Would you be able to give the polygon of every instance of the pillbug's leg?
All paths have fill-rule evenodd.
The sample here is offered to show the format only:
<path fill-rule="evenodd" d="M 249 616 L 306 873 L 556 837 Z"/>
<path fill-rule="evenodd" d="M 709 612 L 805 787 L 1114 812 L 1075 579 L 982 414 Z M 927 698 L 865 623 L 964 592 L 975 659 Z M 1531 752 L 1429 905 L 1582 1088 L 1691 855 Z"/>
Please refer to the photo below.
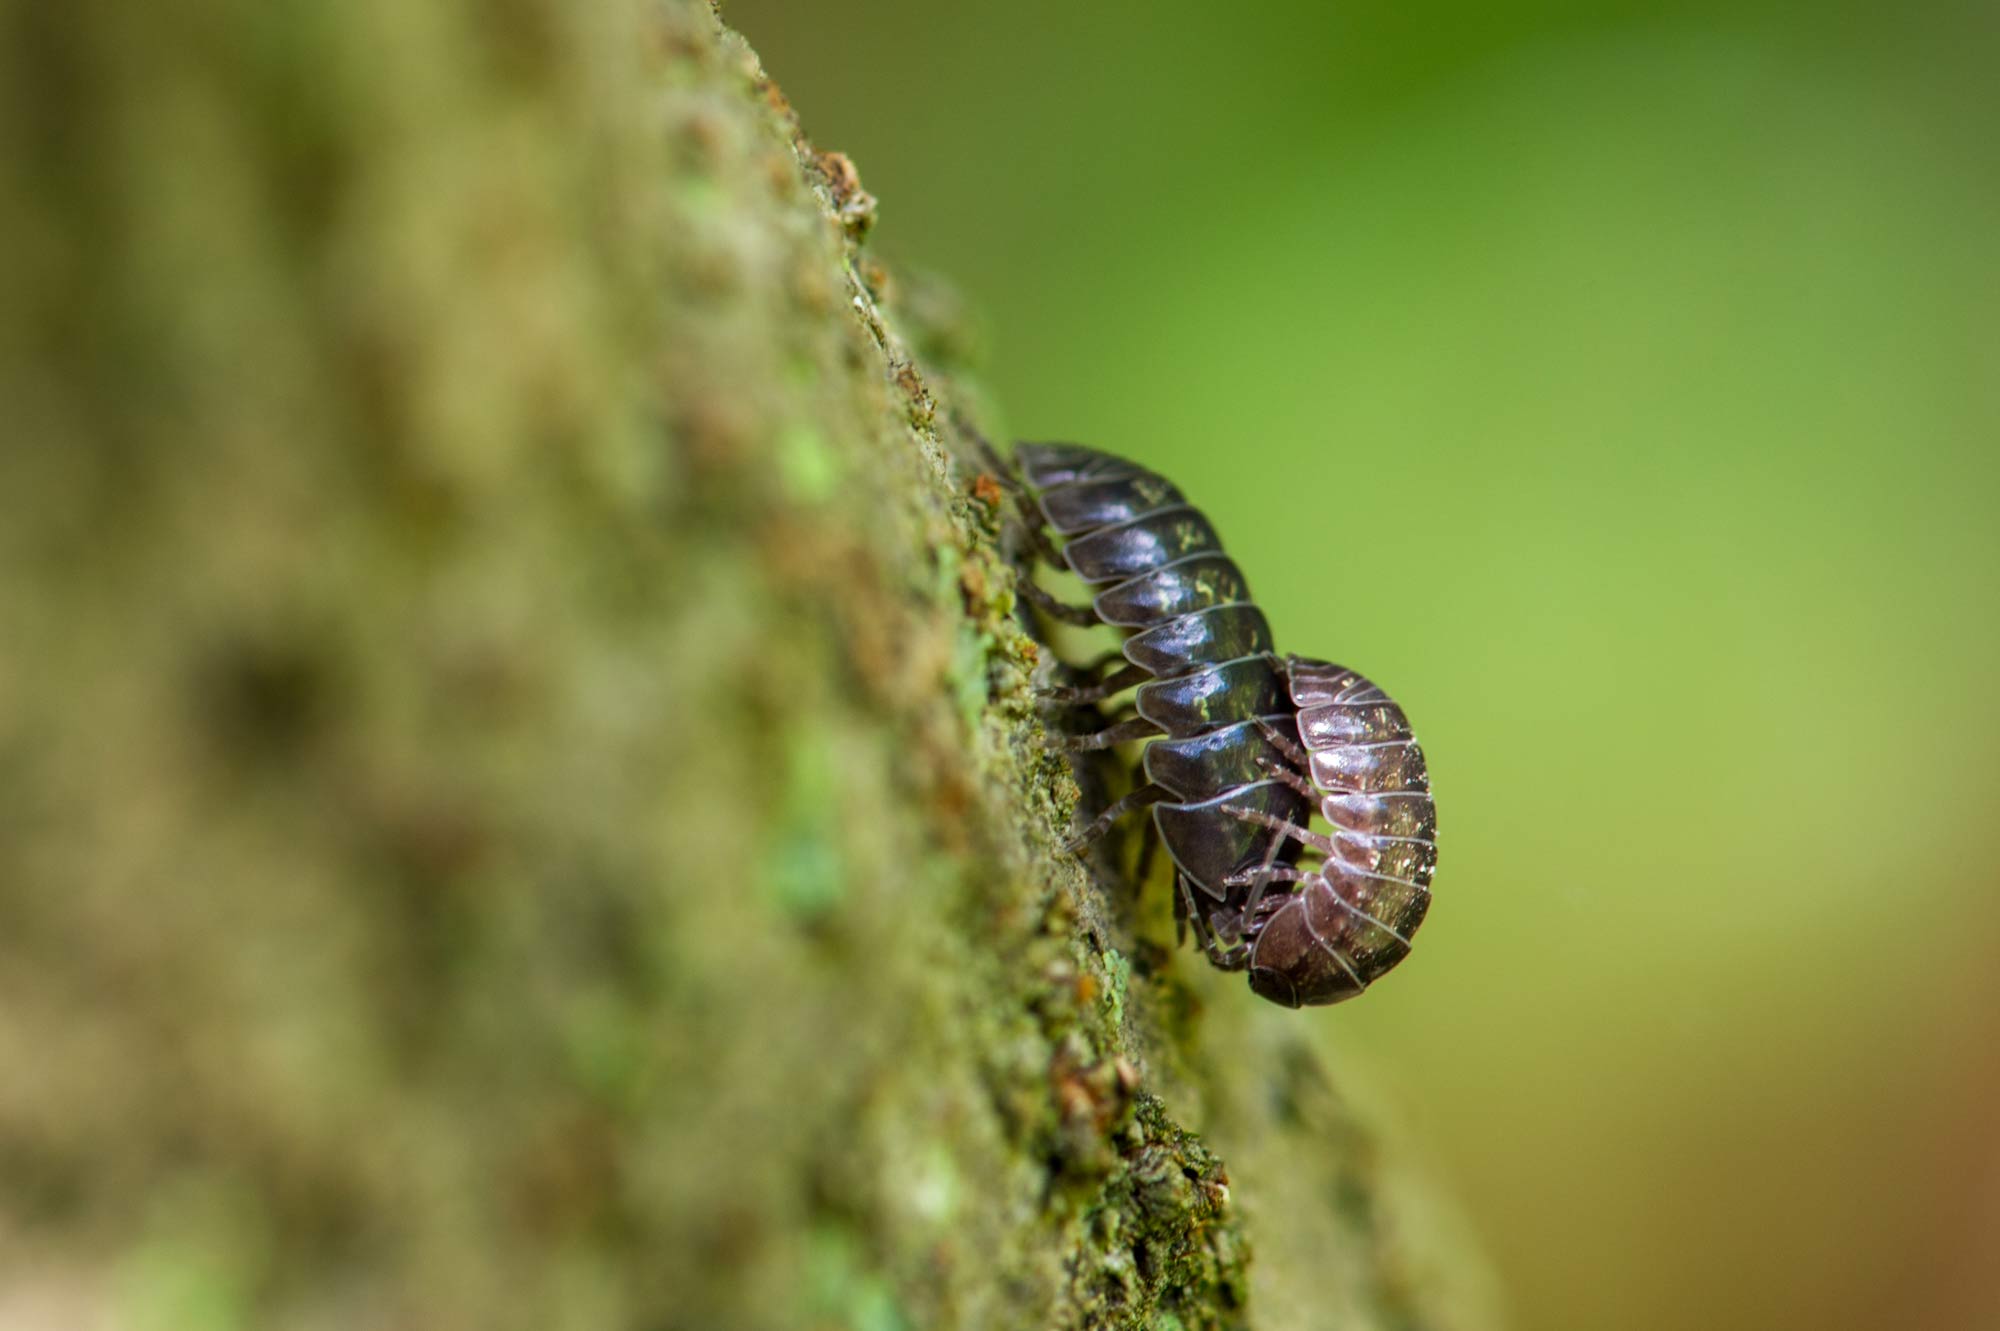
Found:
<path fill-rule="evenodd" d="M 1204 950 L 1213 954 L 1213 941 L 1200 906 L 1194 899 L 1191 885 L 1184 874 L 1176 872 L 1175 877 L 1178 900 L 1177 917 L 1184 923 L 1191 923 L 1198 943 Z"/>
<path fill-rule="evenodd" d="M 1284 836 L 1272 837 L 1270 846 L 1262 864 L 1250 879 L 1251 890 L 1242 908 L 1242 918 L 1246 920 L 1254 919 L 1254 911 L 1273 879 L 1274 868 L 1278 854 L 1287 840 Z M 1225 885 L 1229 885 L 1229 880 L 1225 880 Z"/>
<path fill-rule="evenodd" d="M 1029 578 L 1023 577 L 1017 580 L 1016 591 L 1033 606 L 1054 620 L 1083 627 L 1094 627 L 1101 622 L 1092 607 L 1072 605 L 1061 601 Z"/>
<path fill-rule="evenodd" d="M 1016 473 L 1014 466 L 963 416 L 954 415 L 954 419 L 961 431 L 970 437 L 982 461 L 996 482 L 1013 496 L 1022 524 L 1037 557 L 1057 568 L 1065 567 L 1062 558 L 1045 529 L 1045 520 L 1035 500 Z"/>
<path fill-rule="evenodd" d="M 1133 666 L 1128 661 L 1123 647 L 1113 649 L 1081 665 L 1070 665 L 1063 674 L 1074 679 L 1082 679 L 1083 683 L 1052 683 L 1034 691 L 1036 696 L 1053 701 L 1099 701 L 1111 693 L 1117 693 L 1123 689 L 1108 689 L 1108 693 L 1099 693 L 1094 697 L 1071 697 L 1075 690 L 1100 688 L 1115 670 L 1122 674 Z M 1134 683 L 1140 683 L 1145 676 L 1140 674 L 1140 679 L 1134 679 Z"/>
<path fill-rule="evenodd" d="M 1224 880 L 1226 886 L 1251 886 L 1252 890 L 1246 900 L 1242 912 L 1249 919 L 1271 884 L 1303 882 L 1316 875 L 1309 871 L 1290 866 L 1274 866 L 1268 859 L 1261 869 L 1231 876 Z M 1274 841 L 1274 845 L 1283 844 L 1281 838 Z"/>
<path fill-rule="evenodd" d="M 1332 838 L 1260 810 L 1226 804 L 1220 806 L 1220 810 L 1242 820 L 1280 832 L 1327 855 L 1334 854 L 1334 844 Z"/>
<path fill-rule="evenodd" d="M 1265 739 L 1269 742 L 1300 770 L 1310 770 L 1310 758 L 1306 750 L 1290 737 L 1272 725 L 1268 719 L 1259 717 L 1257 721 L 1258 728 Z"/>
<path fill-rule="evenodd" d="M 1061 848 L 1064 854 L 1077 854 L 1107 833 L 1114 824 L 1134 811 L 1147 806 L 1167 797 L 1169 793 L 1162 787 L 1150 783 L 1136 789 L 1107 808 L 1075 837 Z"/>
<path fill-rule="evenodd" d="M 1144 821 L 1140 852 L 1135 866 L 1134 880 L 1135 888 L 1142 888 L 1150 874 L 1155 854 L 1161 842 L 1157 823 L 1153 819 L 1149 818 Z"/>
<path fill-rule="evenodd" d="M 1246 965 L 1249 952 L 1247 943 L 1240 940 L 1227 947 L 1223 946 L 1198 903 L 1193 900 L 1192 890 L 1186 875 L 1176 872 L 1176 882 L 1178 890 L 1177 920 L 1191 919 L 1199 943 L 1212 964 L 1226 971 L 1240 970 Z"/>
<path fill-rule="evenodd" d="M 1001 455 L 992 443 L 962 413 L 953 412 L 952 419 L 961 432 L 970 438 L 982 462 L 998 485 L 1025 501 L 1028 495 L 1027 488 L 1017 473 L 1015 464 Z M 1042 519 L 1039 512 L 1032 512 L 1028 519 L 1031 526 L 1039 526 Z"/>
<path fill-rule="evenodd" d="M 1257 761 L 1258 768 L 1308 798 L 1308 802 L 1317 802 L 1322 794 L 1308 780 L 1292 767 L 1259 754 Z"/>
<path fill-rule="evenodd" d="M 1176 946 L 1185 944 L 1187 938 L 1191 899 L 1182 875 L 1175 872 L 1174 914 L 1176 929 Z"/>
<path fill-rule="evenodd" d="M 1114 666 L 1121 669 L 1128 663 L 1122 648 L 1113 647 L 1088 662 L 1072 668 L 1072 672 L 1078 676 L 1095 680 L 1101 679 Z"/>
<path fill-rule="evenodd" d="M 1043 525 L 1044 519 L 1039 511 L 1031 506 L 1032 502 L 1024 496 L 1021 500 L 1022 519 L 1035 555 L 1045 563 L 1057 569 L 1064 569 L 1068 566 Z"/>
<path fill-rule="evenodd" d="M 1052 699 L 1060 689 L 1091 685 L 1101 682 L 1108 672 L 1115 667 L 1121 669 L 1129 664 L 1121 648 L 1113 648 L 1082 664 L 1074 665 L 1058 662 L 1062 679 L 1082 682 L 1059 685 L 1052 684 L 1036 690 L 1038 697 Z"/>
<path fill-rule="evenodd" d="M 1074 686 L 1057 686 L 1038 690 L 1038 696 L 1051 702 L 1075 704 L 1096 702 L 1143 682 L 1152 675 L 1139 665 L 1128 665 L 1093 684 Z"/>
<path fill-rule="evenodd" d="M 1014 469 L 1010 462 L 1002 456 L 990 441 L 962 414 L 953 412 L 953 421 L 961 431 L 970 438 L 983 463 L 1003 487 L 1018 493 L 1023 487 L 1014 474 Z"/>
<path fill-rule="evenodd" d="M 1044 517 L 1033 498 L 1024 490 L 1016 486 L 1013 491 L 1017 517 L 1026 535 L 1034 557 L 1059 570 L 1068 568 L 1066 562 L 1046 530 Z"/>
<path fill-rule="evenodd" d="M 1121 668 L 1128 663 L 1122 648 L 1114 647 L 1101 653 L 1087 662 L 1066 667 L 1067 673 L 1073 676 L 1092 679 L 1101 678 L 1105 672 L 1114 666 Z"/>
<path fill-rule="evenodd" d="M 1049 747 L 1070 751 L 1081 751 L 1107 749 L 1134 740 L 1162 734 L 1159 725 L 1143 718 L 1134 718 L 1091 734 L 1050 736 Z"/>

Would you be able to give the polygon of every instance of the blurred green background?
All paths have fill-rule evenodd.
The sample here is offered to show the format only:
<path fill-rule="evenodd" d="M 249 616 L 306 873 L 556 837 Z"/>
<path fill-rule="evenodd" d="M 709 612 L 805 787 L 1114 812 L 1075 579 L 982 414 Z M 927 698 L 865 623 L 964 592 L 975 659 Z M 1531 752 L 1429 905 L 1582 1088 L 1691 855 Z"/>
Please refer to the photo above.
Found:
<path fill-rule="evenodd" d="M 884 206 L 874 245 L 896 264 L 944 272 L 983 320 L 989 379 L 1015 436 L 1076 439 L 1139 458 L 1174 476 L 1221 527 L 1289 649 L 1342 660 L 1382 680 L 1417 718 L 1440 797 L 1444 843 L 1437 904 L 1414 959 L 1364 1003 L 1308 1016 L 1336 1056 L 1369 1065 L 1465 1200 L 1523 1328 L 1994 1328 L 2000 1318 L 2000 346 L 1999 10 L 1991 5 L 1265 3 L 939 5 L 922 0 L 726 0 L 819 145 L 848 152 Z"/>

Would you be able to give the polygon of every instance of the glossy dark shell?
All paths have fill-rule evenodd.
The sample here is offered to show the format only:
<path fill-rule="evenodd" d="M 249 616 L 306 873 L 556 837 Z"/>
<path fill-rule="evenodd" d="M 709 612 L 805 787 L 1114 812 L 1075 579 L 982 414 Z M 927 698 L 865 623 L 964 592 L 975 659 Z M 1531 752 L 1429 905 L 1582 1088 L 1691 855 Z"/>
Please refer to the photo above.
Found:
<path fill-rule="evenodd" d="M 1044 491 L 1039 503 L 1050 527 L 1059 534 L 1068 535 L 1127 522 L 1162 509 L 1182 505 L 1186 502 L 1177 487 L 1153 473 L 1134 468 L 1132 474 L 1109 479 L 1083 480 Z"/>
<path fill-rule="evenodd" d="M 1218 807 L 1224 804 L 1250 808 L 1295 823 L 1310 817 L 1310 805 L 1297 791 L 1277 781 L 1269 780 L 1228 791 L 1199 803 L 1154 805 L 1153 818 L 1171 858 L 1192 884 L 1220 903 L 1242 896 L 1243 889 L 1227 886 L 1225 879 L 1259 867 L 1270 854 L 1273 841 L 1284 838 L 1274 862 L 1287 865 L 1297 859 L 1299 843 L 1280 832 L 1236 818 Z"/>
<path fill-rule="evenodd" d="M 1409 938 L 1427 906 L 1428 892 L 1421 894 L 1412 916 L 1408 900 L 1395 900 L 1397 894 L 1413 891 L 1407 887 L 1380 894 L 1375 879 L 1354 879 L 1332 861 L 1324 873 L 1307 879 L 1298 893 L 1286 899 L 1257 933 L 1250 956 L 1249 981 L 1254 991 L 1286 1006 L 1325 1005 L 1354 997 L 1409 954 Z M 1384 922 L 1394 918 L 1401 927 Z"/>
<path fill-rule="evenodd" d="M 1141 762 L 1146 779 L 1174 794 L 1176 801 L 1154 805 L 1154 823 L 1173 861 L 1202 892 L 1220 902 L 1241 892 L 1226 885 L 1225 879 L 1263 864 L 1279 832 L 1250 824 L 1220 810 L 1222 804 L 1258 809 L 1293 822 L 1310 817 L 1309 803 L 1295 791 L 1272 780 L 1257 762 L 1276 753 L 1254 719 L 1191 735 L 1154 740 L 1145 747 Z M 1287 836 L 1270 862 L 1284 866 L 1296 862 L 1300 844 Z M 1295 734 L 1289 715 L 1261 718 L 1284 734 Z"/>
<path fill-rule="evenodd" d="M 1412 938 L 1428 911 L 1437 859 L 1436 814 L 1423 755 L 1403 712 L 1380 688 L 1356 672 L 1326 662 L 1293 657 L 1285 668 L 1322 814 L 1332 826 L 1332 852 L 1296 894 L 1284 899 L 1256 929 L 1250 960 L 1250 983 L 1264 997 L 1293 1006 L 1334 1003 L 1356 995 L 1408 955 Z"/>
<path fill-rule="evenodd" d="M 1015 456 L 1030 484 L 1038 491 L 1089 480 L 1129 478 L 1133 476 L 1154 474 L 1135 463 L 1112 454 L 1078 445 L 1018 443 L 1015 448 Z"/>
<path fill-rule="evenodd" d="M 1191 672 L 1139 685 L 1133 698 L 1139 715 L 1153 722 L 1169 735 L 1181 735 L 1290 711 L 1281 668 L 1267 656 L 1255 656 L 1202 667 Z"/>
<path fill-rule="evenodd" d="M 1146 626 L 1216 606 L 1250 600 L 1248 584 L 1234 562 L 1220 553 L 1203 553 L 1139 574 L 1096 595 L 1092 608 L 1102 621 L 1117 628 Z"/>
<path fill-rule="evenodd" d="M 1271 654 L 1273 645 L 1269 627 L 1261 610 L 1245 601 L 1179 616 L 1130 637 L 1123 644 L 1124 657 L 1156 676 L 1172 675 L 1202 664 L 1217 664 L 1245 657 Z"/>
<path fill-rule="evenodd" d="M 1154 740 L 1146 746 L 1141 761 L 1147 779 L 1173 792 L 1182 801 L 1203 801 L 1240 786 L 1269 779 L 1269 773 L 1260 768 L 1257 760 L 1275 756 L 1275 751 L 1264 739 L 1256 721 L 1247 721 L 1193 735 Z M 1296 736 L 1291 717 L 1259 718 L 1275 725 L 1281 734 Z"/>
<path fill-rule="evenodd" d="M 1073 538 L 1061 550 L 1072 570 L 1087 583 L 1120 582 L 1192 554 L 1221 551 L 1220 540 L 1204 516 L 1194 508 L 1185 504 L 1153 512 L 1112 527 L 1100 528 Z"/>
<path fill-rule="evenodd" d="M 1075 445 L 1023 445 L 1016 452 L 1048 528 L 1064 539 L 1061 560 L 1094 589 L 1090 612 L 1125 633 L 1123 656 L 1150 677 L 1133 691 L 1137 713 L 1163 732 L 1142 751 L 1141 768 L 1154 791 L 1153 822 L 1179 874 L 1212 905 L 1198 908 L 1214 932 L 1242 944 L 1217 962 L 1247 968 L 1254 992 L 1290 1007 L 1325 1004 L 1353 997 L 1404 958 L 1428 908 L 1436 858 L 1436 818 L 1424 757 L 1399 706 L 1365 677 L 1325 661 L 1276 657 L 1270 627 L 1210 523 L 1171 482 L 1134 462 Z M 1268 884 L 1250 910 L 1250 873 L 1263 865 L 1294 866 L 1309 843 L 1326 856 L 1297 883 Z M 1313 833 L 1311 787 L 1331 835 Z M 1300 752 L 1307 770 L 1279 780 L 1272 767 L 1292 769 Z"/>

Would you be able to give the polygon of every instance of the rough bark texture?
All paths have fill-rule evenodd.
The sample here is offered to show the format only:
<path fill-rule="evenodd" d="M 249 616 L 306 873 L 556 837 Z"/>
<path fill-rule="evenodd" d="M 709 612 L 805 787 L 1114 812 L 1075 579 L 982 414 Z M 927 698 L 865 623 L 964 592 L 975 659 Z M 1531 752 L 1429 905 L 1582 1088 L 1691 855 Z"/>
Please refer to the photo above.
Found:
<path fill-rule="evenodd" d="M 78 3 L 19 5 L 0 38 L 0 1147 L 0 1325 L 543 1327 L 1474 1327 L 1485 1323 L 1461 1254 L 1303 1041 L 1314 1016 L 1277 1012 L 1173 950 L 1162 891 L 1135 896 L 1052 851 L 1080 796 L 1068 766 L 1042 749 L 1030 674 L 1048 654 L 1016 616 L 1006 506 L 967 446 L 955 335 L 934 292 L 898 292 L 858 248 L 873 207 L 841 159 L 816 155 L 748 50 L 703 3 Z"/>

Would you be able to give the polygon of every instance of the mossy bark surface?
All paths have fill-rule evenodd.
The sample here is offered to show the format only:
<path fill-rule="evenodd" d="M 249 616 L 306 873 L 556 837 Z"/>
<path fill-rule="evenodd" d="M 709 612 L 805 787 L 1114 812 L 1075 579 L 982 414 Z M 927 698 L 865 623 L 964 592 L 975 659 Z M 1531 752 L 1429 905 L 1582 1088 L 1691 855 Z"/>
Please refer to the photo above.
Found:
<path fill-rule="evenodd" d="M 845 159 L 814 151 L 750 51 L 702 4 L 115 3 L 13 6 L 0 39 L 0 1325 L 758 1328 L 1485 1326 L 1471 1268 L 1304 1041 L 1312 1015 L 1272 1010 L 1174 947 L 1163 894 L 1055 854 L 1087 784 L 1044 744 L 1032 681 L 1051 653 L 1017 612 L 1009 503 L 970 444 L 977 413 L 944 298 L 895 285 L 860 249 L 873 207 Z"/>

